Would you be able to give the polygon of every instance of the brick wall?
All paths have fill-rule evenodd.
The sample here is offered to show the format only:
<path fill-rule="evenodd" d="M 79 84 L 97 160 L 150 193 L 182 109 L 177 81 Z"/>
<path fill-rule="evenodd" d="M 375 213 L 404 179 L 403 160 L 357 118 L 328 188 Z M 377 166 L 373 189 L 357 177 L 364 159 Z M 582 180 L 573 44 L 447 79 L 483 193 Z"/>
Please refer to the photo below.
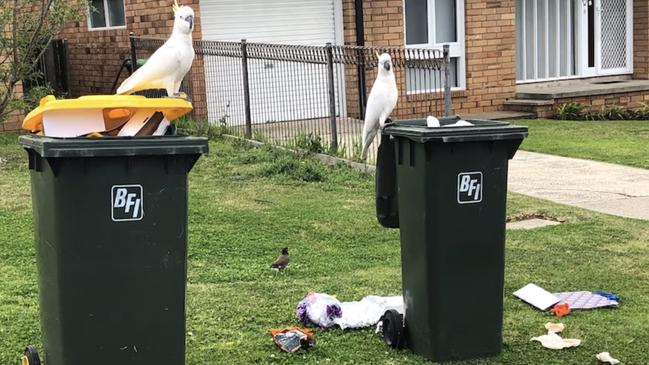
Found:
<path fill-rule="evenodd" d="M 465 0 L 466 90 L 452 92 L 454 110 L 457 115 L 487 111 L 503 110 L 503 101 L 515 95 L 515 42 L 515 0 L 500 1 L 488 0 Z M 403 0 L 368 1 L 364 0 L 365 45 L 372 47 L 404 47 L 404 31 Z M 443 102 L 441 93 L 412 95 L 401 97 L 393 114 L 398 118 L 421 117 L 442 108 Z M 352 45 L 356 44 L 354 0 L 343 0 L 345 44 Z M 347 70 L 348 110 L 357 110 L 358 101 L 355 92 L 356 74 L 353 70 Z M 401 90 L 405 89 L 405 76 L 397 75 L 398 85 Z M 368 74 L 368 91 L 376 75 Z"/>
<path fill-rule="evenodd" d="M 504 101 L 514 96 L 516 85 L 516 63 L 515 46 L 516 42 L 515 25 L 515 0 L 500 1 L 488 0 L 466 0 L 465 5 L 466 35 L 467 95 L 465 100 L 461 100 L 461 105 L 457 107 L 458 114 L 502 110 Z"/>
<path fill-rule="evenodd" d="M 22 129 L 22 122 L 24 115 L 22 111 L 16 110 L 8 115 L 6 120 L 0 124 L 0 132 L 9 132 L 18 131 Z M 15 97 L 18 98 L 22 97 L 23 93 L 22 83 L 20 82 L 15 86 L 14 93 Z"/>
<path fill-rule="evenodd" d="M 633 48 L 634 52 L 633 56 L 634 68 L 634 78 L 641 79 L 649 79 L 649 0 L 633 0 L 633 10 L 634 14 L 633 21 Z"/>
<path fill-rule="evenodd" d="M 172 0 L 163 1 L 153 0 L 125 0 L 126 29 L 100 30 L 89 30 L 87 18 L 77 23 L 73 24 L 58 36 L 67 39 L 69 46 L 69 61 L 71 94 L 75 97 L 92 94 L 111 94 L 111 87 L 124 59 L 130 58 L 130 51 L 129 32 L 133 32 L 137 35 L 167 38 L 171 33 L 173 26 Z M 205 86 L 201 84 L 203 77 L 192 77 L 203 70 L 202 59 L 196 58 L 191 70 L 186 79 L 191 78 L 190 95 L 196 96 L 196 100 L 192 100 L 195 109 L 194 116 L 199 118 L 206 115 L 206 104 L 204 98 L 204 92 Z M 193 35 L 194 39 L 202 39 L 199 0 L 185 0 L 179 2 L 192 7 L 195 13 L 195 27 Z M 128 72 L 124 71 L 117 85 L 126 78 Z"/>
<path fill-rule="evenodd" d="M 586 106 L 588 111 L 595 112 L 602 109 L 602 107 L 614 105 L 632 109 L 638 108 L 641 102 L 649 102 L 649 91 L 632 92 L 603 95 L 586 96 L 582 97 L 564 98 L 555 99 L 554 104 L 538 106 L 533 105 L 525 106 L 517 106 L 516 110 L 533 113 L 540 118 L 553 118 L 556 110 L 560 105 L 572 102 L 577 102 Z"/>

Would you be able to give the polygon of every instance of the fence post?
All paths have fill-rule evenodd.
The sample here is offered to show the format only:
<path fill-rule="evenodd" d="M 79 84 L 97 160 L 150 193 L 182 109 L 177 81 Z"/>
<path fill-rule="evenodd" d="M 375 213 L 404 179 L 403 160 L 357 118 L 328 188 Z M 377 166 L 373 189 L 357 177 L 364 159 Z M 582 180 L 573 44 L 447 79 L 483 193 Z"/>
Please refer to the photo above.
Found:
<path fill-rule="evenodd" d="M 137 59 L 135 43 L 135 33 L 130 31 L 129 36 L 130 45 L 131 65 L 131 71 L 132 73 L 136 71 L 138 66 L 137 63 Z"/>
<path fill-rule="evenodd" d="M 327 67 L 328 75 L 327 82 L 329 101 L 330 127 L 331 139 L 331 143 L 330 147 L 332 151 L 337 151 L 338 145 L 337 127 L 336 112 L 336 104 L 335 106 L 336 98 L 335 92 L 334 73 L 333 50 L 332 44 L 329 42 L 325 46 L 327 62 Z"/>
<path fill-rule="evenodd" d="M 445 112 L 445 116 L 451 116 L 453 112 L 452 110 L 451 89 L 450 66 L 450 47 L 447 43 L 443 46 L 444 66 L 444 92 Z"/>
<path fill-rule="evenodd" d="M 241 43 L 242 61 L 243 88 L 244 98 L 245 124 L 245 138 L 252 139 L 251 112 L 250 97 L 249 82 L 248 65 L 248 61 L 247 46 L 246 39 L 242 39 Z"/>
<path fill-rule="evenodd" d="M 359 113 L 360 119 L 364 121 L 365 113 L 366 92 L 365 61 L 365 56 L 364 49 L 359 47 L 357 51 L 357 77 L 358 91 Z"/>

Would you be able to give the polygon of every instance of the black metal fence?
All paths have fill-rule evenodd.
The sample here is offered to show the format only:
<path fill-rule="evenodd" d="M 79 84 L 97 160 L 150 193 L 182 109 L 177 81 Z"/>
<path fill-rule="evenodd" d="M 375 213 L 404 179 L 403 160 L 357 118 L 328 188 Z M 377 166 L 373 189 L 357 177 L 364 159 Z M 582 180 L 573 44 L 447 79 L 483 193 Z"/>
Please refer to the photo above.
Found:
<path fill-rule="evenodd" d="M 380 48 L 326 45 L 315 46 L 252 43 L 242 42 L 194 41 L 196 57 L 191 70 L 185 79 L 180 90 L 187 94 L 194 104 L 193 118 L 217 124 L 227 129 L 227 133 L 291 147 L 297 147 L 357 159 L 360 154 L 365 103 L 376 75 L 377 53 L 391 54 L 399 91 L 399 101 L 392 115 L 396 118 L 439 116 L 450 113 L 451 82 L 448 49 Z M 131 38 L 131 59 L 145 59 L 164 43 L 163 39 L 136 37 Z M 167 93 L 163 91 L 147 95 L 163 96 Z M 370 161 L 375 158 L 371 152 Z"/>

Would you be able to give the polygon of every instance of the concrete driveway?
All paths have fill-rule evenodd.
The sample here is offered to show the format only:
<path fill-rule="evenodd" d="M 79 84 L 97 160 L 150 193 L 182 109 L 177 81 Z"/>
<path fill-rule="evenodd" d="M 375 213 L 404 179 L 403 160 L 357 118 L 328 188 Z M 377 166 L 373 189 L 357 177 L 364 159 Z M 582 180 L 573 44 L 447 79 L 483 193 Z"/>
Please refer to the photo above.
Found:
<path fill-rule="evenodd" d="M 509 187 L 510 191 L 595 211 L 624 217 L 649 220 L 649 170 L 593 161 L 522 151 L 518 151 L 514 159 L 510 161 L 509 176 Z"/>

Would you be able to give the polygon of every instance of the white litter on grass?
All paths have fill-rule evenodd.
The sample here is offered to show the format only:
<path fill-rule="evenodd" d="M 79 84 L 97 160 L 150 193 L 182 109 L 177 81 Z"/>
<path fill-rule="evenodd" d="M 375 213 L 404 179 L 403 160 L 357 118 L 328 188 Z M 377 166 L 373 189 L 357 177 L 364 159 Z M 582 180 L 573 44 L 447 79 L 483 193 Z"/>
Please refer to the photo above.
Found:
<path fill-rule="evenodd" d="M 557 334 L 553 332 L 549 332 L 547 335 L 543 335 L 538 337 L 533 337 L 530 341 L 537 341 L 541 343 L 543 347 L 545 347 L 549 349 L 558 350 L 566 348 L 575 347 L 579 346 L 581 344 L 581 340 L 577 339 L 564 339 Z"/>
<path fill-rule="evenodd" d="M 549 322 L 545 324 L 545 328 L 548 332 L 549 333 L 558 333 L 562 332 L 565 328 L 565 325 L 561 323 L 555 323 Z"/>
<path fill-rule="evenodd" d="M 597 353 L 596 357 L 599 361 L 604 363 L 608 363 L 612 365 L 615 365 L 620 363 L 620 361 L 612 357 L 609 352 L 602 352 L 598 354 Z"/>
<path fill-rule="evenodd" d="M 367 296 L 359 301 L 353 302 L 344 302 L 340 303 L 342 311 L 342 317 L 334 319 L 334 323 L 343 329 L 350 328 L 362 328 L 375 325 L 383 314 L 390 309 L 394 309 L 403 314 L 404 310 L 403 297 L 401 296 L 384 297 L 376 296 Z"/>

